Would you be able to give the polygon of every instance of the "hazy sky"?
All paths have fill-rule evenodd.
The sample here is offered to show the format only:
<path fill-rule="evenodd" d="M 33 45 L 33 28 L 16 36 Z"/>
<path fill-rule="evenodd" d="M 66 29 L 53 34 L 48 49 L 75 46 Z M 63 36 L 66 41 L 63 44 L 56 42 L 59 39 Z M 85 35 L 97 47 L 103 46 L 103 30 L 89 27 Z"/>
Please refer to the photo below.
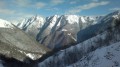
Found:
<path fill-rule="evenodd" d="M 44 17 L 53 15 L 58 14 L 58 15 L 69 14 L 86 15 L 92 16 L 97 15 L 104 15 L 114 11 L 115 10 L 119 10 L 120 8 L 120 0 L 0 0 L 0 18 L 7 20 L 18 20 L 26 17 L 30 17 L 36 15 L 36 14 L 39 15 L 44 16 Z"/>

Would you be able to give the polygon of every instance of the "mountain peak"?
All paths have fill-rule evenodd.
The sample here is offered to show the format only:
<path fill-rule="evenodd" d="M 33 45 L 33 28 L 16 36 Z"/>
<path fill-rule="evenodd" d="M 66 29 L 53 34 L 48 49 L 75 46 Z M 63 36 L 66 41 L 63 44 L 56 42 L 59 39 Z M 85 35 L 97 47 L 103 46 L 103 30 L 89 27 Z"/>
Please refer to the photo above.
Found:
<path fill-rule="evenodd" d="M 0 19 L 0 28 L 12 28 L 13 26 L 10 22 L 6 21 L 7 20 Z"/>

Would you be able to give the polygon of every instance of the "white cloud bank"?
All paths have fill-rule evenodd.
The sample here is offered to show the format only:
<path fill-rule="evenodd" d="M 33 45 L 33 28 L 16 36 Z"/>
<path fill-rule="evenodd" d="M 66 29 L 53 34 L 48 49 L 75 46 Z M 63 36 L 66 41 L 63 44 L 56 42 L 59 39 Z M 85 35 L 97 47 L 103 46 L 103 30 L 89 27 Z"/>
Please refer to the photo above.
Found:
<path fill-rule="evenodd" d="M 111 8 L 110 10 L 114 11 L 119 10 L 120 10 L 120 7 L 115 7 L 117 8 Z"/>
<path fill-rule="evenodd" d="M 106 5 L 110 3 L 109 1 L 103 1 L 99 2 L 90 2 L 92 3 L 82 5 L 75 7 L 74 8 L 67 11 L 67 14 L 76 14 L 82 11 L 82 10 L 86 10 L 100 6 Z"/>
<path fill-rule="evenodd" d="M 51 4 L 54 5 L 58 5 L 64 3 L 64 1 L 62 0 L 51 0 Z"/>

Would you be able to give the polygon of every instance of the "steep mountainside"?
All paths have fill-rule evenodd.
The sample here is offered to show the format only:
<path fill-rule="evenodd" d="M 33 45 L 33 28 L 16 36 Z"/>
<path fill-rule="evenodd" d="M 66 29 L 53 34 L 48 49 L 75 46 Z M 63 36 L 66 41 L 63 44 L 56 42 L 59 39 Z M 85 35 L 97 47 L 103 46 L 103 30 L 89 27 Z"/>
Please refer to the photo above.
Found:
<path fill-rule="evenodd" d="M 120 12 L 118 11 L 116 11 L 107 15 L 103 18 L 101 19 L 103 20 L 98 21 L 98 24 L 94 25 L 93 25 L 82 30 L 77 33 L 77 42 L 79 43 L 84 41 L 96 35 L 96 34 L 101 32 L 105 30 L 111 26 L 115 26 L 114 25 L 113 23 L 107 23 L 110 22 L 114 22 L 115 20 L 119 18 Z"/>
<path fill-rule="evenodd" d="M 39 63 L 39 67 L 68 67 L 66 66 L 71 67 L 81 67 L 79 66 L 84 67 L 110 67 L 110 66 L 112 67 L 117 66 L 119 67 L 120 61 L 118 60 L 120 55 L 120 51 L 118 50 L 120 50 L 119 46 L 120 42 L 120 12 L 118 11 L 115 12 L 110 14 L 106 16 L 102 19 L 100 23 L 103 23 L 104 26 L 98 28 L 102 28 L 96 32 L 97 31 L 94 31 L 92 32 L 97 34 L 92 37 L 93 38 L 86 39 L 82 42 L 74 46 L 72 46 L 66 49 L 62 50 L 50 57 L 49 57 L 42 62 Z M 89 32 L 84 32 L 84 34 L 86 34 Z M 92 26 L 98 25 L 96 24 Z M 90 28 L 92 27 L 91 25 Z M 82 30 L 81 32 L 83 32 Z"/>
<path fill-rule="evenodd" d="M 41 45 L 38 44 L 40 43 L 38 43 L 31 37 L 25 33 L 24 32 L 13 25 L 11 23 L 4 20 L 0 19 L 0 23 L 2 23 L 0 26 L 0 55 L 4 55 L 9 58 L 14 58 L 20 61 L 26 61 L 27 59 L 28 58 L 32 60 L 36 60 L 38 59 L 44 54 L 48 51 L 50 50 L 45 47 Z"/>
<path fill-rule="evenodd" d="M 63 46 L 72 44 L 76 43 L 77 33 L 78 31 L 87 27 L 91 25 L 93 25 L 97 23 L 97 21 L 98 21 L 103 17 L 93 17 L 85 16 L 69 15 L 63 15 L 61 16 L 57 15 L 53 15 L 55 16 L 46 17 L 48 18 L 44 19 L 41 17 L 38 18 L 38 16 L 33 17 L 19 24 L 18 23 L 18 27 L 22 29 L 29 34 L 37 38 L 35 39 L 40 42 L 42 44 L 52 49 L 57 48 L 59 48 Z"/>
<path fill-rule="evenodd" d="M 37 33 L 38 35 L 39 29 L 40 31 L 45 21 L 44 18 L 41 17 L 36 15 L 37 16 L 32 17 L 28 19 L 24 19 L 22 22 L 18 24 L 18 27 L 25 31 L 25 32 L 30 33 L 28 34 L 34 37 L 36 37 Z"/>
<path fill-rule="evenodd" d="M 119 61 L 120 57 L 120 42 L 116 42 L 118 43 L 112 44 L 109 46 L 104 47 L 96 50 L 90 53 L 86 56 L 81 59 L 75 63 L 68 66 L 66 67 L 119 67 L 120 65 L 120 59 Z"/>

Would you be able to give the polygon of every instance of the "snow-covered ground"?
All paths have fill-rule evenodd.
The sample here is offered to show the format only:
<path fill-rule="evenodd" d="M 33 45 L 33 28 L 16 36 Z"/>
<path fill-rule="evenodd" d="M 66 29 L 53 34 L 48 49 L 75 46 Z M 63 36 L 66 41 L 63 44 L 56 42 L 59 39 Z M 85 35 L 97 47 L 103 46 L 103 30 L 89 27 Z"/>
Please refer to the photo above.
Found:
<path fill-rule="evenodd" d="M 120 67 L 120 42 L 119 42 L 112 44 L 112 45 L 101 48 L 98 49 L 90 53 L 86 56 L 85 56 L 81 59 L 75 63 L 68 66 L 66 67 Z"/>

